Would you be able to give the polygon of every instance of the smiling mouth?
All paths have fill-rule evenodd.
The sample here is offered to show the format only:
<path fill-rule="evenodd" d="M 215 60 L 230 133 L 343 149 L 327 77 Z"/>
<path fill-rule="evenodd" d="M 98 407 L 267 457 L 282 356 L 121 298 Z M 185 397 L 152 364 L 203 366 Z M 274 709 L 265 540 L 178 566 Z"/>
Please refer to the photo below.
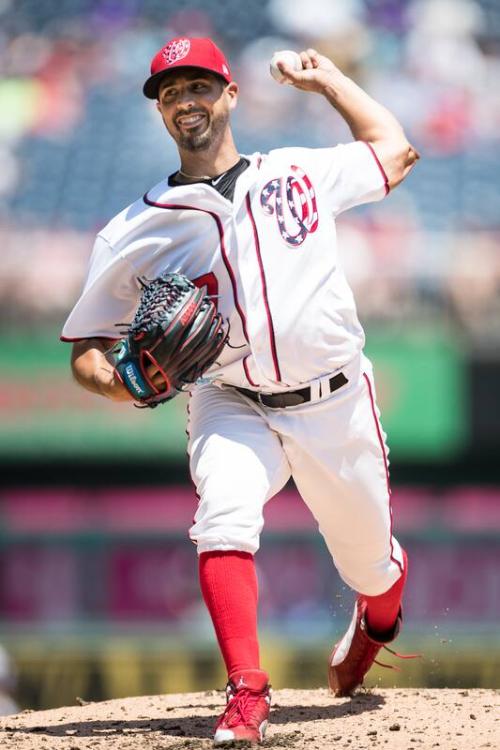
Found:
<path fill-rule="evenodd" d="M 193 114 L 181 116 L 177 118 L 176 123 L 178 128 L 182 128 L 189 129 L 195 128 L 205 121 L 206 117 L 204 113 L 193 113 Z"/>

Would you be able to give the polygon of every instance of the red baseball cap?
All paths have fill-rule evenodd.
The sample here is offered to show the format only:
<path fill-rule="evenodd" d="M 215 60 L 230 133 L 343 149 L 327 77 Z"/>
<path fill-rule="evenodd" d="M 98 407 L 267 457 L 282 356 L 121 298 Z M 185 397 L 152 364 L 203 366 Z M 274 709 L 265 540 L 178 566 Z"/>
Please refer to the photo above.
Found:
<path fill-rule="evenodd" d="M 155 55 L 151 63 L 151 75 L 143 85 L 143 92 L 146 97 L 152 99 L 157 99 L 160 81 L 167 72 L 175 68 L 184 67 L 205 69 L 221 77 L 228 83 L 232 80 L 228 63 L 224 55 L 210 38 L 190 38 L 180 37 L 171 40 Z"/>

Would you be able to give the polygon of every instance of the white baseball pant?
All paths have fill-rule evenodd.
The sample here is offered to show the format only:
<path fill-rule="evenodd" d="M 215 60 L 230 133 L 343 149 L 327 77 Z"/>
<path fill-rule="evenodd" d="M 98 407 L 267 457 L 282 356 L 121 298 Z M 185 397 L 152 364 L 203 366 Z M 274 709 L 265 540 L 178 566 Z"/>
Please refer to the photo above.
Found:
<path fill-rule="evenodd" d="M 190 398 L 188 423 L 190 467 L 200 500 L 190 534 L 200 553 L 216 550 L 237 550 L 255 553 L 259 547 L 259 537 L 263 527 L 263 507 L 293 476 L 297 489 L 315 518 L 341 578 L 357 592 L 372 596 L 386 592 L 401 575 L 403 562 L 400 545 L 392 534 L 392 519 L 385 439 L 376 405 L 371 363 L 363 354 L 342 369 L 349 382 L 325 398 L 292 407 L 273 409 L 255 403 L 229 386 L 199 385 Z"/>

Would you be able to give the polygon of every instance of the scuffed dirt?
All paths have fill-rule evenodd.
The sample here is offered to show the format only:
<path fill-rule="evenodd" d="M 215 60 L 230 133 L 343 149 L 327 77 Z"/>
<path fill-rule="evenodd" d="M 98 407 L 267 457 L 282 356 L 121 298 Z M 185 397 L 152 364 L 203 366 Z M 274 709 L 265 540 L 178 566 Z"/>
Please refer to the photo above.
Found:
<path fill-rule="evenodd" d="M 271 720 L 264 747 L 318 750 L 341 748 L 399 750 L 478 750 L 482 748 L 500 749 L 500 703 L 498 691 L 484 689 L 466 690 L 434 689 L 392 689 L 361 692 L 352 699 L 334 699 L 327 690 L 280 690 L 274 692 Z M 38 712 L 25 712 L 0 719 L 0 748 L 14 748 L 18 750 L 153 750 L 204 750 L 211 747 L 211 734 L 214 723 L 224 704 L 224 694 L 218 690 L 202 693 L 141 697 L 90 704 L 76 698 L 76 706 Z"/>

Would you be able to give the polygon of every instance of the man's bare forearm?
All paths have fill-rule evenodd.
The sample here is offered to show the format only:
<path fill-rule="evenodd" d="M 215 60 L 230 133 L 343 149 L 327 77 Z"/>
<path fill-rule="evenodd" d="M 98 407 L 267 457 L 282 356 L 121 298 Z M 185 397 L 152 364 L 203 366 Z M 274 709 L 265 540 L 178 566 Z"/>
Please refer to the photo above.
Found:
<path fill-rule="evenodd" d="M 405 138 L 403 130 L 397 119 L 382 105 L 375 100 L 351 79 L 344 75 L 340 70 L 329 72 L 329 76 L 325 78 L 324 95 L 329 102 L 338 112 L 347 123 L 355 140 L 360 140 L 374 142 L 388 138 Z"/>
<path fill-rule="evenodd" d="M 134 399 L 116 376 L 113 360 L 109 350 L 113 342 L 107 339 L 95 338 L 76 342 L 73 347 L 71 365 L 74 378 L 82 387 L 91 392 L 118 401 L 129 401 Z"/>
<path fill-rule="evenodd" d="M 377 157 L 387 175 L 389 186 L 393 187 L 401 182 L 419 157 L 418 153 L 407 140 L 402 127 L 396 118 L 382 105 L 376 101 L 352 80 L 341 72 L 333 62 L 313 49 L 309 49 L 300 53 L 303 69 L 298 71 L 286 65 L 277 64 L 287 81 L 299 89 L 322 94 L 347 123 L 355 140 L 364 141 L 373 144 Z"/>
<path fill-rule="evenodd" d="M 372 144 L 388 178 L 389 187 L 393 188 L 403 180 L 420 157 L 417 151 L 407 140 L 401 125 L 391 112 L 375 100 L 354 82 L 339 71 L 330 74 L 324 89 L 324 96 L 343 118 L 348 125 L 355 140 L 368 142 Z"/>

